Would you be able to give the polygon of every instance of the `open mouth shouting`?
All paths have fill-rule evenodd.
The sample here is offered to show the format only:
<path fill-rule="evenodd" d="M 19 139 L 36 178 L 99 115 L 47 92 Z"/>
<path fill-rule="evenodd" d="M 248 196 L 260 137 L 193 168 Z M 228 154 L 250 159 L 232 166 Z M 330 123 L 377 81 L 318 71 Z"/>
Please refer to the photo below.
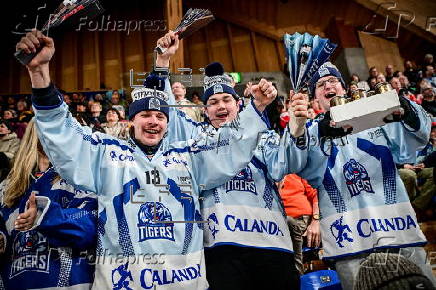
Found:
<path fill-rule="evenodd" d="M 216 118 L 222 120 L 226 120 L 229 115 L 228 112 L 221 112 L 216 114 Z"/>
<path fill-rule="evenodd" d="M 336 92 L 330 91 L 332 92 L 327 93 L 325 96 L 328 100 L 329 98 L 329 100 L 337 95 Z"/>

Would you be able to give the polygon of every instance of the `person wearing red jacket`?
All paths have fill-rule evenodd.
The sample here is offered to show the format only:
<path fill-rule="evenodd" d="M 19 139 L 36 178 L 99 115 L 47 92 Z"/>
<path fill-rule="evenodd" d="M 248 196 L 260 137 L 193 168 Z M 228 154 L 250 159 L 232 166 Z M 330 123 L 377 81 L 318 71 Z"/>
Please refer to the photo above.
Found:
<path fill-rule="evenodd" d="M 307 236 L 307 245 L 310 247 L 319 247 L 321 239 L 320 235 L 319 218 L 319 212 L 317 190 L 311 187 L 306 180 L 295 174 L 288 174 L 283 180 L 280 187 L 280 193 L 285 209 L 287 216 L 287 221 L 290 231 L 293 244 L 296 266 L 300 273 L 304 274 L 302 259 L 303 236 Z"/>

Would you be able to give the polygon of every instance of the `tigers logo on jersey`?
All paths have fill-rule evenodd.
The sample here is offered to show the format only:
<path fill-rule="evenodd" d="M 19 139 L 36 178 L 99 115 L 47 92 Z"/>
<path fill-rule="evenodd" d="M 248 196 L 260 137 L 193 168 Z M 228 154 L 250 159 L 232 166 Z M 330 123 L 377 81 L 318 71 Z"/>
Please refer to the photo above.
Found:
<path fill-rule="evenodd" d="M 256 195 L 257 195 L 255 183 L 253 177 L 252 171 L 248 165 L 246 168 L 245 168 L 236 175 L 233 179 L 229 181 L 225 184 L 226 192 L 233 191 L 243 191 L 250 192 Z"/>
<path fill-rule="evenodd" d="M 165 239 L 175 241 L 174 236 L 174 223 L 172 223 L 172 217 L 169 209 L 159 202 L 146 202 L 141 205 L 138 216 L 139 242 L 144 241 L 150 239 Z"/>
<path fill-rule="evenodd" d="M 370 178 L 367 171 L 362 164 L 353 159 L 352 159 L 343 166 L 343 172 L 346 182 L 347 187 L 352 197 L 359 195 L 363 191 L 370 193 L 374 193 L 371 183 Z"/>
<path fill-rule="evenodd" d="M 23 272 L 29 271 L 33 271 L 49 273 L 49 256 L 50 250 L 47 238 L 40 233 L 34 230 L 18 233 L 12 245 L 12 261 L 10 275 L 9 279 Z"/>

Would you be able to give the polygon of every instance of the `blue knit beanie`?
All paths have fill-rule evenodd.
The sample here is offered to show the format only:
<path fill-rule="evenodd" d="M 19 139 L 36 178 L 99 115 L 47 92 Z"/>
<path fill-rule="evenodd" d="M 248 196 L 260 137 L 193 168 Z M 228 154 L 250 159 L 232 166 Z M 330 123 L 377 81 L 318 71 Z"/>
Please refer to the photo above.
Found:
<path fill-rule="evenodd" d="M 223 93 L 227 93 L 233 95 L 237 100 L 239 97 L 232 86 L 231 87 L 232 81 L 228 75 L 224 74 L 224 69 L 221 63 L 215 62 L 210 64 L 205 68 L 204 87 L 204 93 L 202 97 L 203 102 L 206 104 L 209 97 L 215 94 Z"/>
<path fill-rule="evenodd" d="M 330 62 L 325 62 L 324 64 L 320 66 L 318 70 L 312 77 L 309 82 L 309 87 L 311 96 L 312 95 L 314 95 L 316 82 L 321 78 L 329 75 L 337 77 L 340 81 L 345 90 L 346 86 L 341 74 L 335 65 L 334 65 Z"/>
<path fill-rule="evenodd" d="M 144 83 L 144 87 L 136 88 L 132 91 L 131 95 L 133 100 L 129 107 L 129 119 L 132 120 L 134 116 L 138 113 L 142 111 L 159 111 L 165 114 L 169 121 L 169 111 L 168 102 L 169 96 L 164 92 L 165 86 L 164 79 L 160 77 L 155 74 L 150 74 L 146 79 Z"/>

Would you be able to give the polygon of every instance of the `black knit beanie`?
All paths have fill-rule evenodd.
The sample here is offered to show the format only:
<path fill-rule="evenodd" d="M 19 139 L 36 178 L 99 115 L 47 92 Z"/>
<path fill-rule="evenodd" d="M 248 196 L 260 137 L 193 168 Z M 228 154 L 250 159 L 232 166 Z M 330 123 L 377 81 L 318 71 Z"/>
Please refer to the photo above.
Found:
<path fill-rule="evenodd" d="M 372 253 L 361 263 L 357 277 L 354 286 L 354 290 L 373 290 L 378 289 L 388 290 L 429 289 L 433 290 L 436 289 L 430 280 L 424 275 L 419 267 L 415 264 L 401 255 L 392 253 Z"/>

